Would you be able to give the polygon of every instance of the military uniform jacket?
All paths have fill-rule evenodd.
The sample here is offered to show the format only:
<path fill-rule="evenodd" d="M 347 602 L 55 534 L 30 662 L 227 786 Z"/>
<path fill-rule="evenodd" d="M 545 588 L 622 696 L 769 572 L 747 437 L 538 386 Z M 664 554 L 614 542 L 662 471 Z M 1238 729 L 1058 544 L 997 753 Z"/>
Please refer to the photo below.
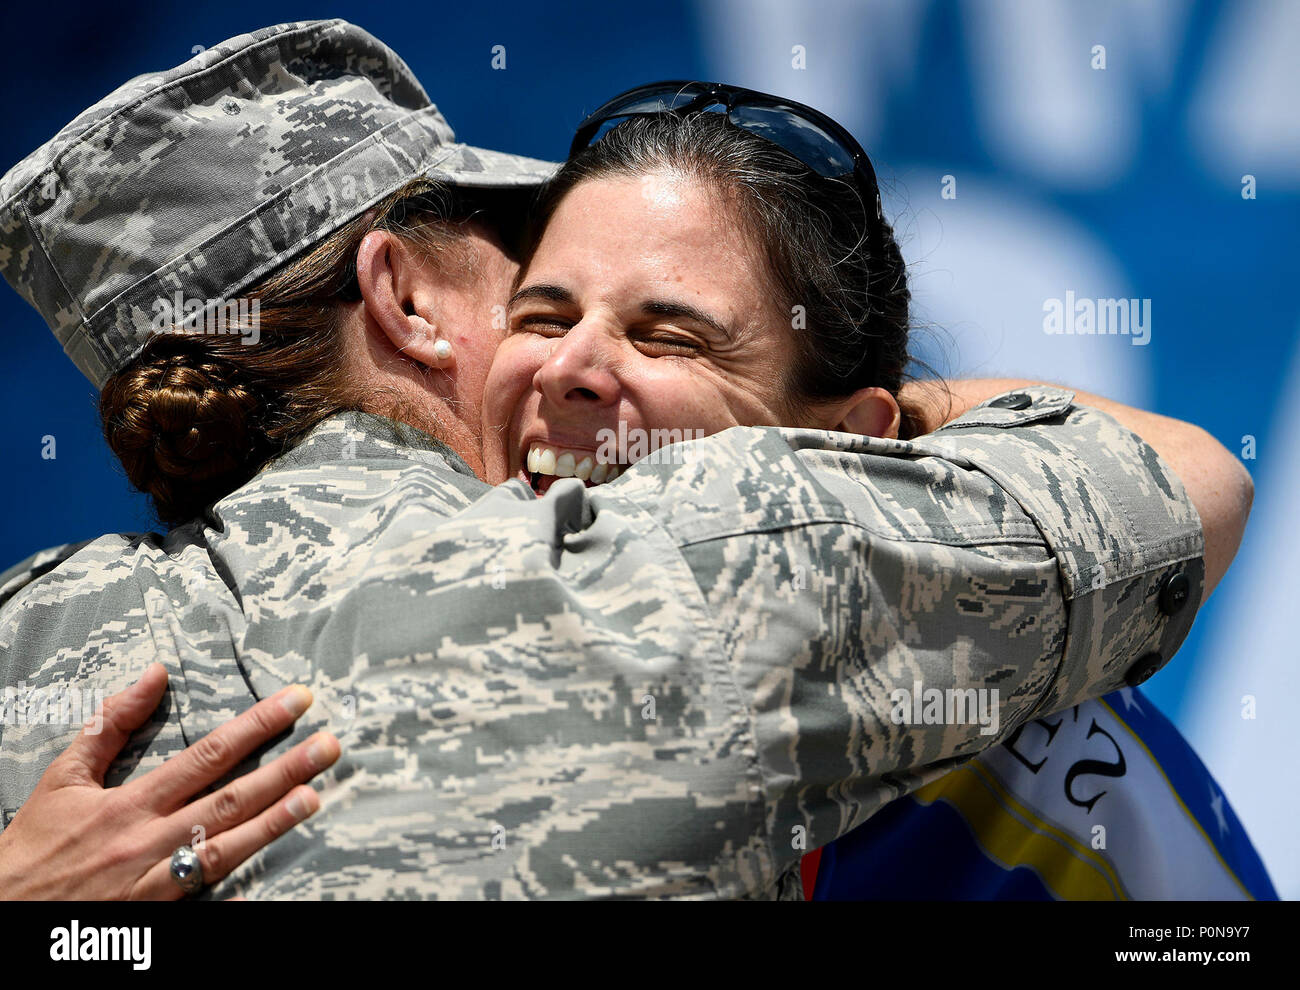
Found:
<path fill-rule="evenodd" d="M 448 448 L 413 429 L 364 413 L 337 414 L 198 520 L 165 534 L 113 535 L 39 555 L 0 576 L 0 660 L 7 705 L 0 729 L 0 808 L 6 825 L 80 724 L 55 718 L 49 694 L 118 692 L 156 660 L 170 670 L 169 696 L 112 767 L 107 784 L 137 778 L 257 701 L 296 681 L 310 686 L 317 700 L 291 733 L 238 772 L 325 728 L 340 738 L 342 758 L 317 779 L 321 811 L 242 865 L 204 896 L 266 898 L 788 897 L 800 856 L 858 825 L 888 801 L 927 784 L 1029 721 L 1150 676 L 1182 643 L 1201 596 L 1203 541 L 1199 519 L 1178 478 L 1141 439 L 1059 388 L 1024 389 L 1030 399 L 977 407 L 936 433 L 908 442 L 801 429 L 737 428 L 669 449 L 681 463 L 637 463 L 615 482 L 593 489 L 563 478 L 540 500 L 521 482 L 487 487 Z M 1166 608 L 1174 581 L 1190 605 Z"/>

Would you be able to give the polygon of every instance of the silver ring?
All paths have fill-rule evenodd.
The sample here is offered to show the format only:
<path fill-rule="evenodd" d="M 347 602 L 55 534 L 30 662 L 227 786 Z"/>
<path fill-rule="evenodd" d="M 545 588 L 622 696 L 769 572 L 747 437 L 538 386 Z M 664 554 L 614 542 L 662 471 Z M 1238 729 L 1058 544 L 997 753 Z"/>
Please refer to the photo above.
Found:
<path fill-rule="evenodd" d="M 196 852 L 188 845 L 181 845 L 173 852 L 170 863 L 170 875 L 186 894 L 192 894 L 203 886 L 203 872 L 200 860 Z"/>

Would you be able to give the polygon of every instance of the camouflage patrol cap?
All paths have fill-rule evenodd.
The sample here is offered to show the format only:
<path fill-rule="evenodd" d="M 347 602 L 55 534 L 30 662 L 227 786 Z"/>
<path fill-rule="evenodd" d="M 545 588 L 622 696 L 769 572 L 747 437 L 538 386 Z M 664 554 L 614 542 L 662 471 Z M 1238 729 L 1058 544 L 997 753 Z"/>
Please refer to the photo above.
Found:
<path fill-rule="evenodd" d="M 135 77 L 92 106 L 0 179 L 0 267 L 9 283 L 41 313 L 73 362 L 99 388 L 141 350 L 150 333 L 158 301 L 182 297 L 216 304 L 232 297 L 413 178 L 426 176 L 460 186 L 536 186 L 554 170 L 551 163 L 456 144 L 453 132 L 404 61 L 378 39 L 343 19 L 280 24 L 233 38 L 170 70 Z"/>

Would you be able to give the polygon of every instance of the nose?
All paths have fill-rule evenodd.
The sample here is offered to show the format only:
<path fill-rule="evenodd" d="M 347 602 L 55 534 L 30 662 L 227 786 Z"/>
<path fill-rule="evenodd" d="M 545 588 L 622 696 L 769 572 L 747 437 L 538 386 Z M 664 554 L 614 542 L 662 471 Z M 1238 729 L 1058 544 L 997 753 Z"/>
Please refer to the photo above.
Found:
<path fill-rule="evenodd" d="M 533 384 L 548 402 L 558 407 L 586 404 L 596 408 L 617 403 L 620 396 L 620 386 L 616 371 L 614 342 L 607 331 L 587 320 L 572 326 L 563 337 L 558 338 L 548 358 L 534 375 Z"/>

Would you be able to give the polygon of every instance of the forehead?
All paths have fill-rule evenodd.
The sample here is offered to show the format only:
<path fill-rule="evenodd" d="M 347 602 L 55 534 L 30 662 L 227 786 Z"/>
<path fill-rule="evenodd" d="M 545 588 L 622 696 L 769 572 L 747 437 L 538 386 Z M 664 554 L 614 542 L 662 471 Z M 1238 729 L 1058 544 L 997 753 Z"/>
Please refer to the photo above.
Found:
<path fill-rule="evenodd" d="M 525 282 L 537 278 L 582 280 L 572 288 L 636 293 L 673 287 L 722 299 L 758 301 L 770 294 L 764 279 L 765 257 L 727 199 L 716 188 L 673 172 L 656 172 L 643 176 L 590 179 L 580 183 L 564 197 L 551 217 L 525 274 Z"/>

